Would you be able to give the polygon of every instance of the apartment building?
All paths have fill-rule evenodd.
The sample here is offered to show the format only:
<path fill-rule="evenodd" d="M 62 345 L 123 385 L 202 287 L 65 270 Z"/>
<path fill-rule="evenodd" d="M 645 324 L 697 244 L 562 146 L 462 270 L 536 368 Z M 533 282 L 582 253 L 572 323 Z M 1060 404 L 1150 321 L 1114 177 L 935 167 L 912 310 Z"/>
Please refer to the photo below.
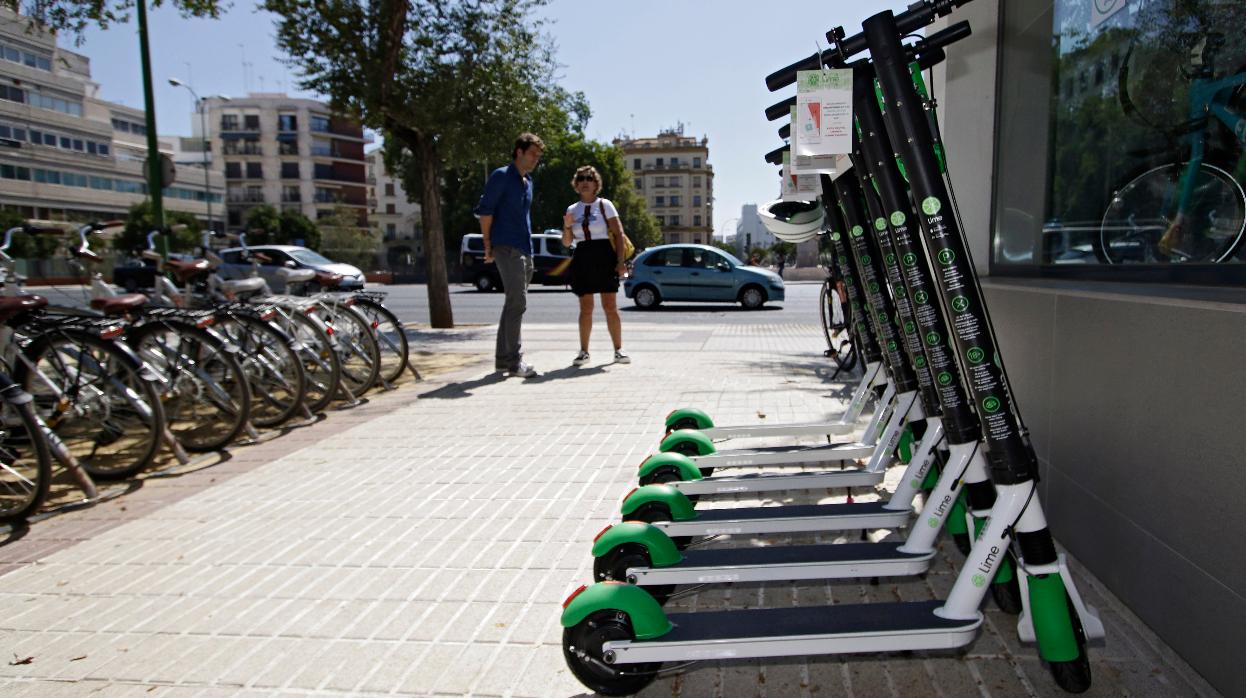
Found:
<path fill-rule="evenodd" d="M 53 34 L 28 30 L 29 19 L 0 7 L 0 206 L 33 218 L 80 220 L 122 218 L 131 206 L 148 198 L 145 166 L 147 151 L 144 111 L 100 99 L 100 86 L 91 79 L 89 58 L 57 46 Z M 218 207 L 223 201 L 224 178 L 210 173 L 206 185 L 200 168 L 178 170 L 174 181 L 164 188 L 164 209 L 189 213 L 206 221 L 210 199 Z M 160 138 L 160 152 L 169 156 L 175 151 L 173 139 Z"/>
<path fill-rule="evenodd" d="M 248 210 L 263 203 L 282 210 L 294 209 L 314 220 L 330 214 L 340 205 L 357 211 L 360 226 L 367 227 L 366 161 L 363 147 L 373 139 L 364 134 L 360 125 L 331 112 L 326 104 L 313 100 L 290 97 L 281 93 L 252 93 L 243 98 L 204 97 L 208 146 L 215 155 L 212 167 L 223 174 L 226 185 L 226 229 L 237 230 L 243 228 Z M 204 140 L 198 115 L 194 116 L 192 140 Z"/>
<path fill-rule="evenodd" d="M 637 190 L 645 197 L 649 209 L 656 217 L 661 228 L 663 243 L 709 243 L 713 233 L 713 170 L 708 161 L 708 138 L 685 137 L 683 124 L 664 130 L 656 137 L 616 139 L 612 142 L 623 151 L 628 169 L 632 172 Z"/>
<path fill-rule="evenodd" d="M 400 180 L 389 173 L 385 166 L 380 148 L 366 154 L 368 202 L 368 216 L 371 227 L 378 233 L 375 237 L 381 239 L 384 268 L 397 272 L 413 273 L 419 260 L 423 258 L 423 237 L 421 221 L 421 208 L 419 204 L 409 201 Z"/>

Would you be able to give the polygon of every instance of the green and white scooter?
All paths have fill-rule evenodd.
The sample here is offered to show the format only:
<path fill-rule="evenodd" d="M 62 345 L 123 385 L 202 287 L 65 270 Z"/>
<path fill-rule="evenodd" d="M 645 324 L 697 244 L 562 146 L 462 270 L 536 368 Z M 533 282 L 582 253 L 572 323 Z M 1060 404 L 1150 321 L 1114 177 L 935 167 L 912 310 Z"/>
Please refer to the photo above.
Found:
<path fill-rule="evenodd" d="M 901 38 L 968 0 L 924 0 L 896 18 L 888 11 L 867 19 L 864 34 L 844 41 L 842 31 L 833 34 L 841 60 L 869 45 L 886 105 L 887 128 L 906 166 L 915 200 L 919 203 L 921 236 L 932 261 L 939 298 L 950 310 L 954 355 L 965 376 L 966 392 L 979 418 L 998 498 L 991 514 L 945 600 L 918 602 L 665 614 L 654 598 L 637 587 L 618 583 L 600 583 L 578 589 L 563 603 L 564 655 L 570 669 L 586 686 L 611 696 L 639 691 L 656 677 L 664 662 L 959 648 L 972 643 L 984 619 L 978 606 L 1014 539 L 1024 564 L 1020 583 L 1026 607 L 1017 627 L 1023 640 L 1035 640 L 1058 685 L 1071 692 L 1086 691 L 1091 681 L 1085 642 L 1103 636 L 1096 614 L 1082 602 L 1062 557 L 1056 554 L 1036 489 L 1036 460 L 1009 394 L 985 305 L 948 190 L 933 156 L 933 141 L 922 103 L 911 83 Z M 967 444 L 953 444 L 954 458 L 960 458 Z"/>

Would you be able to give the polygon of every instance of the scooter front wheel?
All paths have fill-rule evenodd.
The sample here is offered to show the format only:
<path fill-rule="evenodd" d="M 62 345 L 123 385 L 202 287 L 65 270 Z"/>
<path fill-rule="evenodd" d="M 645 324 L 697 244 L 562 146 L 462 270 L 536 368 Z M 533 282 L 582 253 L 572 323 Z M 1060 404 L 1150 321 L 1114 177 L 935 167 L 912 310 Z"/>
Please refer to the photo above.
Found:
<path fill-rule="evenodd" d="M 616 611 L 605 610 L 593 614 L 577 624 L 564 630 L 563 647 L 564 658 L 569 668 L 579 681 L 592 690 L 607 696 L 624 696 L 637 693 L 654 681 L 662 663 L 629 664 L 614 666 L 605 661 L 603 645 L 611 640 L 634 640 L 634 634 L 625 614 Z"/>
<path fill-rule="evenodd" d="M 1049 662 L 1049 668 L 1056 684 L 1063 690 L 1069 693 L 1079 694 L 1088 691 L 1092 684 L 1092 673 L 1086 648 L 1086 635 L 1076 609 L 1069 599 L 1068 604 L 1068 610 L 1079 655 L 1074 659 L 1066 661 Z"/>

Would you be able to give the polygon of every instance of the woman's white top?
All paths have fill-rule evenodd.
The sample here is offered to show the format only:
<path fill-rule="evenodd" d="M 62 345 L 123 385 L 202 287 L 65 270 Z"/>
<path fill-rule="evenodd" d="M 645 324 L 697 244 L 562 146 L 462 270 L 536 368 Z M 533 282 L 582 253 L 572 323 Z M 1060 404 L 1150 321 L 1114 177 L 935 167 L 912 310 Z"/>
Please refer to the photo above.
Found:
<path fill-rule="evenodd" d="M 602 219 L 602 207 L 604 206 L 606 219 L 618 218 L 618 213 L 611 201 L 603 198 L 598 198 L 590 203 L 578 202 L 568 207 L 567 212 L 573 216 L 572 231 L 574 241 L 581 241 L 586 239 L 583 227 L 583 222 L 587 214 L 589 223 L 589 231 L 592 240 L 609 240 L 607 221 Z"/>

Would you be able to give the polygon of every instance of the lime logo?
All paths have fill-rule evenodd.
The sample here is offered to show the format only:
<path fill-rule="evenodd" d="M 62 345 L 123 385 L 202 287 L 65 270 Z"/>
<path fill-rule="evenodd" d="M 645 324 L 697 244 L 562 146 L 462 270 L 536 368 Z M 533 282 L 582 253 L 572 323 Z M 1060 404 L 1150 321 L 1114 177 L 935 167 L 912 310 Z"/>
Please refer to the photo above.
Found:
<path fill-rule="evenodd" d="M 885 313 L 881 312 L 878 315 L 879 322 L 882 323 L 887 323 L 888 319 L 887 315 Z"/>
<path fill-rule="evenodd" d="M 890 220 L 893 226 L 900 226 L 904 225 L 906 218 L 903 212 L 897 211 L 891 214 Z"/>
<path fill-rule="evenodd" d="M 915 330 L 915 324 L 911 321 L 906 321 L 904 324 L 904 329 L 906 333 L 913 333 Z"/>
<path fill-rule="evenodd" d="M 858 225 L 852 228 L 851 233 L 853 237 L 861 237 L 864 233 L 862 226 Z"/>
<path fill-rule="evenodd" d="M 937 214 L 941 209 L 941 201 L 936 197 L 931 196 L 923 200 L 921 205 L 923 212 L 930 216 Z"/>
<path fill-rule="evenodd" d="M 973 364 L 977 364 L 982 362 L 984 358 L 984 353 L 982 349 L 977 347 L 975 347 L 968 350 L 967 355 L 968 360 Z"/>
<path fill-rule="evenodd" d="M 851 305 L 851 309 L 855 312 L 860 312 L 860 305 L 857 303 L 852 303 Z"/>
<path fill-rule="evenodd" d="M 969 306 L 969 300 L 963 296 L 957 296 L 951 300 L 951 306 L 955 312 L 963 312 L 967 310 Z"/>
<path fill-rule="evenodd" d="M 941 249 L 937 256 L 939 262 L 946 266 L 952 264 L 956 257 L 955 253 L 949 249 Z"/>
<path fill-rule="evenodd" d="M 845 279 L 846 284 L 851 285 L 855 283 L 854 278 L 851 276 L 846 276 Z"/>
<path fill-rule="evenodd" d="M 908 267 L 912 267 L 916 265 L 917 261 L 917 258 L 915 254 L 910 252 L 911 253 L 905 253 L 902 258 L 903 264 Z"/>
<path fill-rule="evenodd" d="M 887 342 L 887 349 L 890 351 L 895 351 L 897 348 L 896 341 L 892 340 Z"/>
<path fill-rule="evenodd" d="M 987 582 L 985 575 L 979 574 L 975 574 L 972 578 L 972 582 L 975 587 L 981 588 L 985 586 Z"/>
<path fill-rule="evenodd" d="M 932 517 L 928 519 L 928 526 L 932 528 L 939 528 L 939 521 L 936 517 Z"/>
<path fill-rule="evenodd" d="M 885 256 L 886 262 L 889 266 L 894 266 L 896 262 L 896 258 L 894 254 L 889 253 Z"/>
<path fill-rule="evenodd" d="M 886 226 L 886 221 L 881 217 L 875 220 L 875 226 L 876 230 L 881 231 L 885 230 Z"/>
<path fill-rule="evenodd" d="M 938 333 L 934 332 L 929 332 L 925 337 L 927 344 L 932 347 L 937 345 L 940 341 L 940 337 Z"/>
<path fill-rule="evenodd" d="M 833 242 L 837 242 L 841 240 L 841 234 L 837 232 L 835 232 L 831 234 L 830 238 Z"/>
<path fill-rule="evenodd" d="M 910 486 L 913 488 L 918 488 L 920 485 L 920 481 L 916 479 L 910 481 Z"/>
<path fill-rule="evenodd" d="M 919 356 L 915 358 L 914 363 L 918 368 L 923 368 L 928 364 L 924 356 Z"/>
<path fill-rule="evenodd" d="M 952 375 L 948 372 L 945 371 L 938 374 L 937 379 L 939 384 L 943 386 L 949 385 L 952 381 Z"/>
<path fill-rule="evenodd" d="M 928 293 L 922 290 L 918 290 L 914 295 L 914 301 L 920 305 L 924 305 L 928 302 L 929 298 Z"/>
<path fill-rule="evenodd" d="M 870 255 L 866 254 L 861 256 L 861 261 L 863 265 L 867 265 L 871 264 L 872 260 Z"/>
<path fill-rule="evenodd" d="M 869 287 L 870 291 L 874 293 L 879 292 L 880 288 L 878 283 L 875 281 L 871 281 Z"/>
<path fill-rule="evenodd" d="M 983 409 L 986 413 L 991 414 L 998 412 L 1002 404 L 998 398 L 992 396 L 985 399 L 982 404 Z"/>

